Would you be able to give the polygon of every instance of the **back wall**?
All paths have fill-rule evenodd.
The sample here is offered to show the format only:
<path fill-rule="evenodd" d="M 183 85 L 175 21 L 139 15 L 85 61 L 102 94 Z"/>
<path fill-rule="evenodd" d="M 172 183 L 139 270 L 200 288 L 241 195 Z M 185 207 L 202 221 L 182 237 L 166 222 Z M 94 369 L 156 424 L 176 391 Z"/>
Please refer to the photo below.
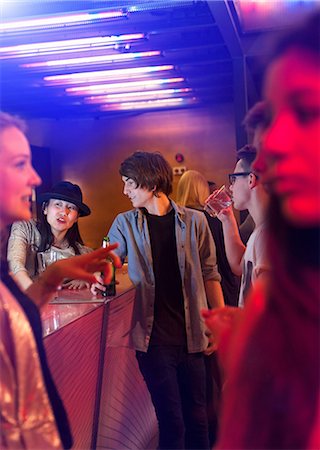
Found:
<path fill-rule="evenodd" d="M 79 184 L 84 194 L 84 201 L 90 206 L 92 213 L 89 217 L 80 219 L 79 224 L 82 236 L 86 244 L 93 248 L 100 247 L 102 238 L 107 232 L 114 218 L 118 213 L 131 208 L 131 203 L 122 193 L 122 184 L 118 169 L 121 162 L 135 150 L 160 151 L 172 166 L 182 165 L 201 172 L 209 180 L 214 180 L 218 186 L 227 182 L 226 174 L 233 170 L 235 159 L 235 134 L 233 104 L 224 104 L 214 109 L 190 109 L 148 113 L 123 117 L 87 119 L 32 120 L 28 121 L 28 134 L 31 144 L 50 148 L 53 183 L 63 179 Z M 181 165 L 175 161 L 175 153 L 182 153 L 185 158 Z M 171 198 L 175 199 L 175 189 L 180 176 L 174 176 L 174 191 Z"/>

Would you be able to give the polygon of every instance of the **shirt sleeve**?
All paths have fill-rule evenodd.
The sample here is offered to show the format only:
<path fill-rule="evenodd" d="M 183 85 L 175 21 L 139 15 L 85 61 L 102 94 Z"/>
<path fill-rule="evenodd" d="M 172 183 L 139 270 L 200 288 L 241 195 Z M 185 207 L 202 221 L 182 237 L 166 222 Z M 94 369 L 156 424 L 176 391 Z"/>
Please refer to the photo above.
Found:
<path fill-rule="evenodd" d="M 120 258 L 123 263 L 127 255 L 127 242 L 125 236 L 125 227 L 127 226 L 123 215 L 118 215 L 115 219 L 110 228 L 108 234 L 111 244 L 116 243 L 120 245 L 114 251 Z"/>
<path fill-rule="evenodd" d="M 207 221 L 204 215 L 199 218 L 199 253 L 201 262 L 202 274 L 204 280 L 208 280 L 212 279 L 217 281 L 221 281 L 221 277 L 218 271 L 217 261 L 216 256 L 216 249 L 214 241 Z"/>
<path fill-rule="evenodd" d="M 10 236 L 8 242 L 8 251 L 7 255 L 10 271 L 14 274 L 22 270 L 28 272 L 26 267 L 27 253 L 31 245 L 31 239 L 30 232 L 25 222 L 17 222 L 12 225 Z"/>

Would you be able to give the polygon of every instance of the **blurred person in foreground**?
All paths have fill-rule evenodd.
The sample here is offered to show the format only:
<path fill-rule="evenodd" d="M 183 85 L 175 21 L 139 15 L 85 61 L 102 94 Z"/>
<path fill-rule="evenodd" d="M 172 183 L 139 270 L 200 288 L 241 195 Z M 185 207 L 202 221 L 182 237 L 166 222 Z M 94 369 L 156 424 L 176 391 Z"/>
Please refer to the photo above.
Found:
<path fill-rule="evenodd" d="M 14 448 L 35 450 L 71 448 L 72 438 L 67 416 L 49 369 L 42 338 L 42 327 L 39 309 L 50 300 L 65 277 L 80 279 L 93 283 L 96 279 L 92 272 L 104 270 L 108 273 L 108 282 L 111 278 L 110 264 L 106 262 L 106 256 L 116 245 L 80 256 L 59 261 L 52 265 L 23 293 L 10 276 L 6 259 L 6 243 L 8 236 L 8 228 L 15 220 L 27 220 L 31 219 L 30 202 L 33 187 L 40 185 L 41 180 L 31 165 L 30 147 L 24 133 L 24 127 L 21 121 L 5 113 L 0 113 L 0 236 L 1 240 L 0 323 L 0 449 Z M 120 266 L 120 260 L 111 252 L 110 254 L 116 265 Z"/>
<path fill-rule="evenodd" d="M 319 385 L 320 323 L 319 310 L 320 288 L 319 282 L 320 214 L 320 57 L 320 14 L 316 13 L 304 24 L 282 39 L 279 43 L 266 73 L 264 90 L 269 122 L 255 166 L 270 195 L 268 248 L 273 271 L 268 283 L 256 288 L 243 311 L 239 314 L 233 314 L 231 309 L 222 309 L 218 313 L 204 312 L 207 324 L 213 333 L 228 377 L 224 393 L 221 426 L 217 449 L 320 449 L 319 412 Z"/>
<path fill-rule="evenodd" d="M 79 186 L 68 181 L 60 181 L 53 186 L 50 192 L 40 194 L 39 201 L 42 205 L 38 220 L 21 221 L 15 222 L 12 226 L 8 244 L 8 261 L 11 274 L 16 282 L 22 290 L 27 289 L 44 268 L 40 266 L 38 258 L 40 256 L 49 260 L 52 254 L 58 259 L 69 258 L 73 256 L 88 253 L 93 250 L 84 245 L 79 231 L 78 222 L 79 217 L 85 217 L 91 213 L 90 208 L 82 201 L 82 192 Z M 89 288 L 89 284 L 81 280 L 75 280 L 65 279 L 62 288 L 75 289 Z"/>

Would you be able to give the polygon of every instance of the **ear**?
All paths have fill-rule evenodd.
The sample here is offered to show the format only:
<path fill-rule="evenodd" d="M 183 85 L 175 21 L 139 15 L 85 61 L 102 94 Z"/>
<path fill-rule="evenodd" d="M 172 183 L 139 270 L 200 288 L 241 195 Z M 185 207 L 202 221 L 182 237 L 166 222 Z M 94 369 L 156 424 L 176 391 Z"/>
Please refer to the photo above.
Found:
<path fill-rule="evenodd" d="M 255 188 L 258 184 L 258 178 L 254 173 L 250 173 L 249 178 L 248 176 L 249 180 L 250 181 L 248 181 L 250 189 Z"/>
<path fill-rule="evenodd" d="M 44 215 L 47 215 L 47 204 L 45 201 L 42 205 L 42 210 Z"/>

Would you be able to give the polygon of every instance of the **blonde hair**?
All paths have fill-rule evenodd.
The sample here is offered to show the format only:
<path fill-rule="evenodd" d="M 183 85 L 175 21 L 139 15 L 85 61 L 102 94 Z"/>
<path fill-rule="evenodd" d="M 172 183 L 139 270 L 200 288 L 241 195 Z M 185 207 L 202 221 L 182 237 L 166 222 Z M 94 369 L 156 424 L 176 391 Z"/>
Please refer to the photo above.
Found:
<path fill-rule="evenodd" d="M 200 172 L 193 170 L 187 170 L 181 177 L 178 184 L 177 189 L 177 203 L 182 206 L 197 208 L 203 208 L 206 199 L 210 193 L 208 183 L 204 176 Z"/>

